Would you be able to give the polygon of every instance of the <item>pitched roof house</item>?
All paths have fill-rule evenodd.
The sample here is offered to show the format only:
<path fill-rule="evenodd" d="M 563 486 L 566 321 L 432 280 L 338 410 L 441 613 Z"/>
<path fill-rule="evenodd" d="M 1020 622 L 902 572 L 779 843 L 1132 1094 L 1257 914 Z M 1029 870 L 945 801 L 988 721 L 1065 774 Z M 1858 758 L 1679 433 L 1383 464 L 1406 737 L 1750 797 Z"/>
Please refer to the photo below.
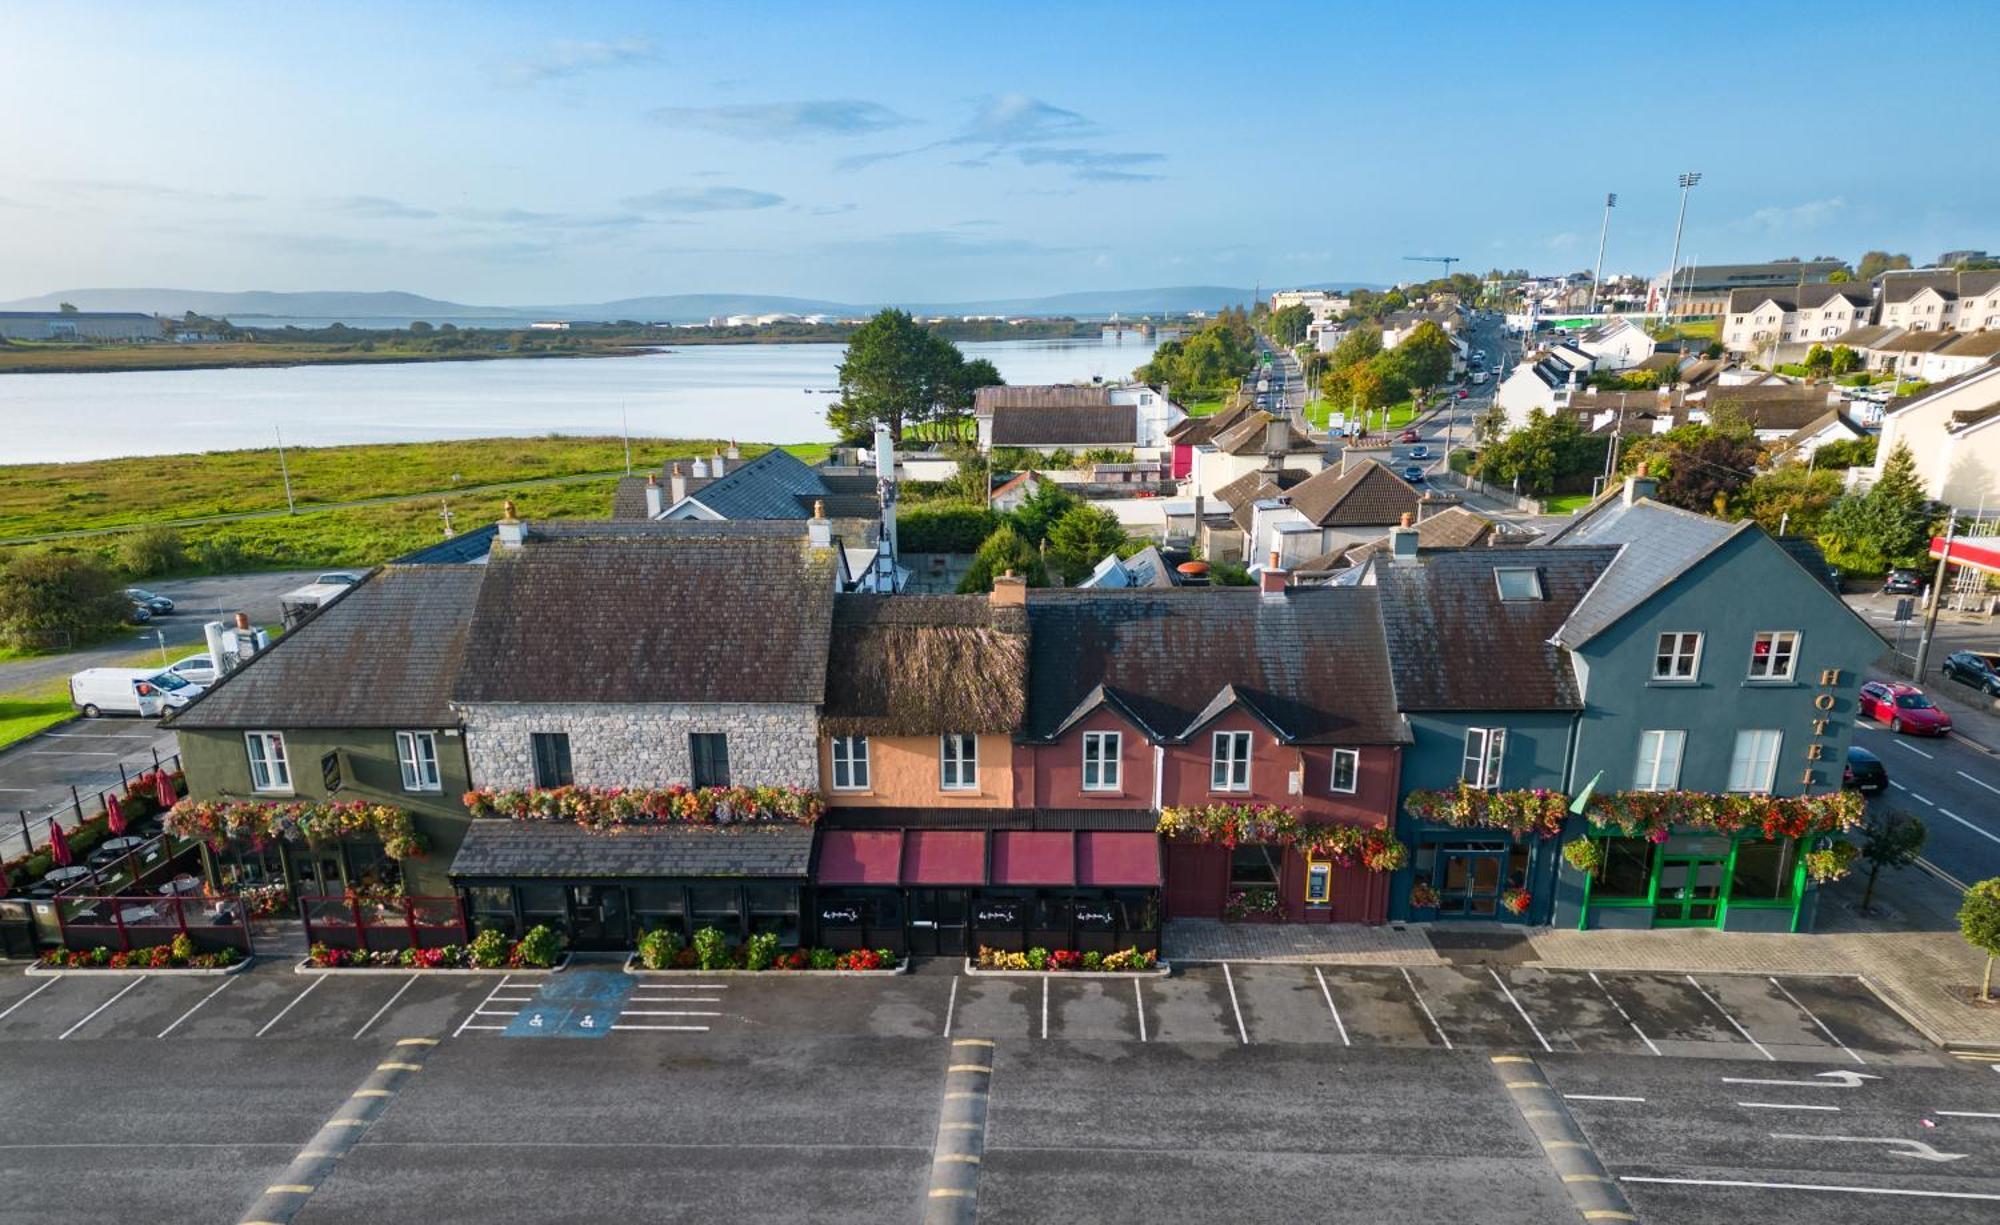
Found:
<path fill-rule="evenodd" d="M 1186 415 L 1164 395 L 1147 385 L 1059 385 L 988 386 L 975 390 L 973 412 L 982 453 L 1001 446 L 1040 450 L 1108 448 L 1122 450 L 1155 450 L 1167 445 L 1168 431 Z"/>

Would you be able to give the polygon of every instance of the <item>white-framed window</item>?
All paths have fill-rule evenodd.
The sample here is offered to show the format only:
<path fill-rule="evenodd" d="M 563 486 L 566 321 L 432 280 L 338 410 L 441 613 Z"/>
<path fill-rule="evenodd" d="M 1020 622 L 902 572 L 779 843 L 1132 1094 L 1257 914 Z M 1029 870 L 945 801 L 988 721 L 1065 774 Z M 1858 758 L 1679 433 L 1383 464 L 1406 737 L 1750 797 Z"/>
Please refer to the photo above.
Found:
<path fill-rule="evenodd" d="M 293 788 L 283 735 L 276 732 L 247 732 L 245 737 L 253 789 L 262 792 L 290 792 Z"/>
<path fill-rule="evenodd" d="M 1505 728 L 1472 728 L 1467 731 L 1462 769 L 1462 780 L 1477 789 L 1494 790 L 1500 788 L 1505 738 Z"/>
<path fill-rule="evenodd" d="M 1499 597 L 1503 601 L 1519 601 L 1540 600 L 1543 596 L 1538 570 L 1531 567 L 1504 567 L 1494 569 Z"/>
<path fill-rule="evenodd" d="M 435 734 L 427 731 L 396 732 L 396 737 L 403 789 L 412 792 L 439 792 L 442 788 Z"/>
<path fill-rule="evenodd" d="M 1763 680 L 1791 680 L 1795 674 L 1799 636 L 1796 631 L 1763 631 L 1755 634 L 1749 669 L 1749 678 Z"/>
<path fill-rule="evenodd" d="M 1211 780 L 1211 791 L 1248 791 L 1252 735 L 1249 731 L 1216 732 L 1213 737 Z"/>
<path fill-rule="evenodd" d="M 1730 770 L 1728 790 L 1732 792 L 1766 794 L 1770 792 L 1774 784 L 1777 761 L 1782 741 L 1782 733 L 1774 729 L 1740 730 L 1736 736 Z"/>
<path fill-rule="evenodd" d="M 1654 680 L 1691 681 L 1697 680 L 1703 635 L 1697 632 L 1663 632 L 1658 637 L 1655 661 L 1652 675 Z"/>
<path fill-rule="evenodd" d="M 1119 732 L 1085 732 L 1082 746 L 1083 786 L 1084 791 L 1118 791 L 1120 787 L 1120 759 L 1122 736 Z"/>
<path fill-rule="evenodd" d="M 1686 732 L 1678 730 L 1644 730 L 1641 735 L 1633 789 L 1637 791 L 1670 791 L 1678 788 Z"/>
<path fill-rule="evenodd" d="M 977 736 L 970 734 L 947 734 L 940 737 L 940 788 L 949 791 L 971 791 L 977 789 Z"/>
<path fill-rule="evenodd" d="M 1332 753 L 1332 764 L 1330 786 L 1332 792 L 1342 794 L 1354 794 L 1358 788 L 1358 774 L 1359 752 L 1353 749 L 1335 749 Z"/>
<path fill-rule="evenodd" d="M 868 738 L 864 736 L 832 737 L 831 744 L 832 788 L 837 791 L 865 791 L 869 789 L 869 751 Z"/>

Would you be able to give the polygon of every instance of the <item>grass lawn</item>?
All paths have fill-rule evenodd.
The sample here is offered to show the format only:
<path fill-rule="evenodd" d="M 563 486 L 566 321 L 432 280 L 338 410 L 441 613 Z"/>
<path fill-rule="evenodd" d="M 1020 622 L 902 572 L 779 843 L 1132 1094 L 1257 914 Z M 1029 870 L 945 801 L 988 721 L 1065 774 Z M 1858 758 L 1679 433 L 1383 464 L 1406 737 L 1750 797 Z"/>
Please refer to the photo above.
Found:
<path fill-rule="evenodd" d="M 1570 514 L 1588 505 L 1592 499 L 1589 493 L 1574 493 L 1576 494 L 1558 495 L 1543 499 L 1546 514 Z"/>
<path fill-rule="evenodd" d="M 1198 417 L 1216 414 L 1226 407 L 1231 397 L 1226 393 L 1183 402 L 1182 406 L 1189 416 Z"/>

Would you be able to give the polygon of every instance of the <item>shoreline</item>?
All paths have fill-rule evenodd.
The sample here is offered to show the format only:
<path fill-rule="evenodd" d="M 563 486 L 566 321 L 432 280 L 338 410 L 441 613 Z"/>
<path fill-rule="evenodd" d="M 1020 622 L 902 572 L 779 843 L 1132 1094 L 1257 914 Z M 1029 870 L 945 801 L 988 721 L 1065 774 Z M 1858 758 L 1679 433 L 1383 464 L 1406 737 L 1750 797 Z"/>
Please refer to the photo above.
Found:
<path fill-rule="evenodd" d="M 0 375 L 150 373 L 238 369 L 279 369 L 324 366 L 362 366 L 522 360 L 579 359 L 638 356 L 657 351 L 655 347 L 628 346 L 595 350 L 491 353 L 485 352 L 426 354 L 401 354 L 343 353 L 312 356 L 296 353 L 274 354 L 267 360 L 222 360 L 115 364 L 11 366 L 7 363 L 8 352 L 0 348 Z M 113 348 L 77 351 L 92 354 L 120 351 Z"/>

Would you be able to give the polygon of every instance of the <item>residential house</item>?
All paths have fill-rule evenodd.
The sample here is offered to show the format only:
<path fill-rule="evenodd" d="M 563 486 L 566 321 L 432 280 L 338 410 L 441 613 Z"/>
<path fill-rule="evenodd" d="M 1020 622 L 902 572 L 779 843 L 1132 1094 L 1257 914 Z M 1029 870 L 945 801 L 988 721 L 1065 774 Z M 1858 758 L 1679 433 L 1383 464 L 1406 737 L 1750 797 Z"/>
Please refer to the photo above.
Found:
<path fill-rule="evenodd" d="M 1370 458 L 1343 469 L 1324 469 L 1301 483 L 1250 503 L 1242 555 L 1259 567 L 1275 554 L 1279 567 L 1289 570 L 1334 551 L 1377 538 L 1387 529 L 1418 515 L 1423 496 L 1388 467 Z M 1242 519 L 1241 506 L 1231 516 Z"/>
<path fill-rule="evenodd" d="M 1192 494 L 1213 499 L 1224 486 L 1259 468 L 1294 468 L 1316 473 L 1326 466 L 1325 448 L 1282 418 L 1260 410 L 1250 410 L 1207 441 L 1194 445 L 1189 479 Z"/>
<path fill-rule="evenodd" d="M 995 511 L 1006 514 L 1017 510 L 1037 493 L 1048 480 L 1035 470 L 1029 469 L 1018 473 L 993 488 L 988 498 L 988 505 Z"/>
<path fill-rule="evenodd" d="M 1900 379 L 1917 379 L 1932 354 L 1940 353 L 1962 338 L 1956 332 L 1928 329 L 1905 328 L 1874 342 L 1866 352 L 1873 367 L 1883 373 L 1895 374 Z"/>
<path fill-rule="evenodd" d="M 1582 703 L 1564 793 L 1595 795 L 1588 818 L 1571 820 L 1570 835 L 1594 838 L 1603 864 L 1589 874 L 1565 865 L 1559 872 L 1552 922 L 1561 927 L 1711 926 L 1737 930 L 1794 931 L 1810 926 L 1817 894 L 1803 863 L 1817 836 L 1766 838 L 1760 826 L 1732 835 L 1690 821 L 1670 822 L 1661 841 L 1608 820 L 1623 792 L 1837 797 L 1862 674 L 1884 650 L 1880 637 L 1839 599 L 1823 562 L 1802 542 L 1776 542 L 1750 521 L 1724 522 L 1652 501 L 1654 481 L 1641 474 L 1608 492 L 1531 552 L 1556 554 L 1571 546 L 1614 547 L 1617 555 L 1549 638 L 1569 655 Z"/>
<path fill-rule="evenodd" d="M 1989 364 L 1888 404 L 1883 417 L 1875 461 L 1868 470 L 1856 470 L 1851 477 L 1861 489 L 1871 486 L 1898 445 L 1908 447 L 1928 497 L 1965 510 L 1992 502 L 2000 484 L 2000 429 L 1994 426 L 2000 415 L 2000 365 Z"/>
<path fill-rule="evenodd" d="M 1133 452 L 1136 458 L 1155 458 L 1169 445 L 1167 433 L 1187 415 L 1162 392 L 1144 384 L 1094 385 L 995 386 L 976 389 L 973 409 L 979 449 L 984 453 L 1001 446 L 1041 451 L 1107 449 Z"/>
<path fill-rule="evenodd" d="M 1793 432 L 1773 454 L 1774 461 L 1809 463 L 1820 448 L 1833 443 L 1872 437 L 1876 433 L 1850 414 L 1846 405 L 1829 410 Z"/>
<path fill-rule="evenodd" d="M 1918 330 L 1954 330 L 1968 332 L 2000 328 L 2000 269 L 1968 271 L 1957 268 L 1886 272 L 1878 279 L 1882 301 L 1880 323 Z"/>
<path fill-rule="evenodd" d="M 1149 813 L 1222 804 L 1288 806 L 1308 827 L 1390 828 L 1405 727 L 1395 711 L 1376 593 L 1358 588 L 1286 588 L 1283 573 L 1270 572 L 1261 587 L 1126 591 L 1036 591 L 1028 599 L 1030 634 L 1029 692 L 1017 791 L 1037 808 Z M 1168 917 L 1218 917 L 1233 893 L 1274 890 L 1283 914 L 1294 921 L 1381 921 L 1387 906 L 1386 880 L 1380 873 L 1311 859 L 1296 848 L 1169 839 L 1165 847 L 1165 906 Z M 1309 879 L 1326 886 L 1308 896 Z"/>
<path fill-rule="evenodd" d="M 1128 557 L 1122 559 L 1115 553 L 1107 554 L 1086 578 L 1075 584 L 1080 589 L 1170 588 L 1177 585 L 1175 568 L 1156 545 L 1148 545 Z"/>
<path fill-rule="evenodd" d="M 1651 335 L 1640 325 L 1622 316 L 1616 316 L 1573 337 L 1570 343 L 1591 357 L 1593 370 L 1618 372 L 1638 368 L 1654 356 L 1657 345 Z"/>
<path fill-rule="evenodd" d="M 1686 422 L 1703 424 L 1730 419 L 1749 425 L 1760 442 L 1781 442 L 1840 404 L 1839 388 L 1823 385 L 1801 384 L 1777 384 L 1760 386 L 1714 387 L 1687 395 L 1682 402 Z"/>
<path fill-rule="evenodd" d="M 1237 398 L 1214 414 L 1186 417 L 1171 428 L 1167 436 L 1170 458 L 1169 472 L 1172 480 L 1184 480 L 1192 474 L 1195 447 L 1211 443 L 1217 433 L 1228 431 L 1257 409 L 1248 397 Z"/>
<path fill-rule="evenodd" d="M 1684 267 L 1654 279 L 1649 288 L 1647 312 L 1659 312 L 1665 305 L 1671 275 L 1671 313 L 1675 319 L 1698 318 L 1727 314 L 1730 294 L 1738 289 L 1796 287 L 1826 284 L 1833 273 L 1846 267 L 1841 260 L 1787 261 L 1747 264 L 1734 264 Z"/>
<path fill-rule="evenodd" d="M 1993 362 L 2000 353 L 2000 329 L 1959 334 L 1946 345 L 1923 354 L 1915 376 L 1927 382 L 1940 382 L 1968 373 Z"/>
<path fill-rule="evenodd" d="M 1494 402 L 1504 413 L 1509 431 L 1524 426 L 1536 410 L 1553 416 L 1568 407 L 1572 399 L 1586 384 L 1595 364 L 1592 356 L 1574 345 L 1562 342 L 1537 352 L 1519 364 L 1500 384 L 1494 393 Z"/>
<path fill-rule="evenodd" d="M 1456 336 L 1463 324 L 1461 313 L 1454 309 L 1412 310 L 1392 312 L 1383 316 L 1380 321 L 1382 328 L 1382 342 L 1384 350 L 1393 350 L 1412 335 L 1424 323 L 1434 323 L 1450 336 Z"/>
<path fill-rule="evenodd" d="M 1515 547 L 1532 541 L 1537 534 L 1531 529 L 1502 523 L 1459 504 L 1420 514 L 1413 527 L 1419 556 L 1443 550 Z M 1389 551 L 1403 524 L 1376 539 L 1345 547 L 1300 564 L 1293 573 L 1296 582 L 1311 574 L 1328 575 L 1351 569 Z"/>
<path fill-rule="evenodd" d="M 1894 359 L 1879 352 L 1878 346 L 1906 334 L 1907 329 L 1880 324 L 1864 324 L 1853 328 L 1825 343 L 1829 351 L 1842 347 L 1849 348 L 1861 356 L 1864 368 L 1870 370 L 1893 369 Z"/>
<path fill-rule="evenodd" d="M 661 472 L 643 477 L 622 477 L 614 491 L 613 520 L 809 520 L 819 505 L 827 517 L 851 524 L 880 524 L 881 506 L 877 479 L 871 475 L 839 475 L 823 472 L 782 449 L 774 448 L 752 460 L 741 461 L 733 444 L 726 453 L 707 458 L 668 461 Z"/>
<path fill-rule="evenodd" d="M 1868 324 L 1873 308 L 1873 294 L 1865 283 L 1845 283 L 1741 288 L 1730 291 L 1720 331 L 1725 348 L 1734 353 L 1762 352 L 1775 346 L 1781 360 L 1790 360 L 1793 351 L 1804 353 L 1814 342 L 1831 346 L 1835 339 L 1852 329 Z"/>
<path fill-rule="evenodd" d="M 1305 306 L 1311 309 L 1314 321 L 1335 319 L 1347 313 L 1352 305 L 1349 298 L 1336 292 L 1321 290 L 1285 290 L 1273 292 L 1270 296 L 1270 308 L 1274 312 L 1293 306 Z"/>
<path fill-rule="evenodd" d="M 1198 496 L 1191 505 L 1192 542 L 1200 548 L 1204 557 L 1212 561 L 1242 561 L 1250 558 L 1245 549 L 1253 531 L 1257 506 L 1276 498 L 1315 475 L 1304 468 L 1276 468 L 1268 466 L 1250 471 L 1218 489 L 1212 497 Z M 1170 515 L 1168 527 L 1169 538 L 1174 538 L 1175 523 Z"/>

